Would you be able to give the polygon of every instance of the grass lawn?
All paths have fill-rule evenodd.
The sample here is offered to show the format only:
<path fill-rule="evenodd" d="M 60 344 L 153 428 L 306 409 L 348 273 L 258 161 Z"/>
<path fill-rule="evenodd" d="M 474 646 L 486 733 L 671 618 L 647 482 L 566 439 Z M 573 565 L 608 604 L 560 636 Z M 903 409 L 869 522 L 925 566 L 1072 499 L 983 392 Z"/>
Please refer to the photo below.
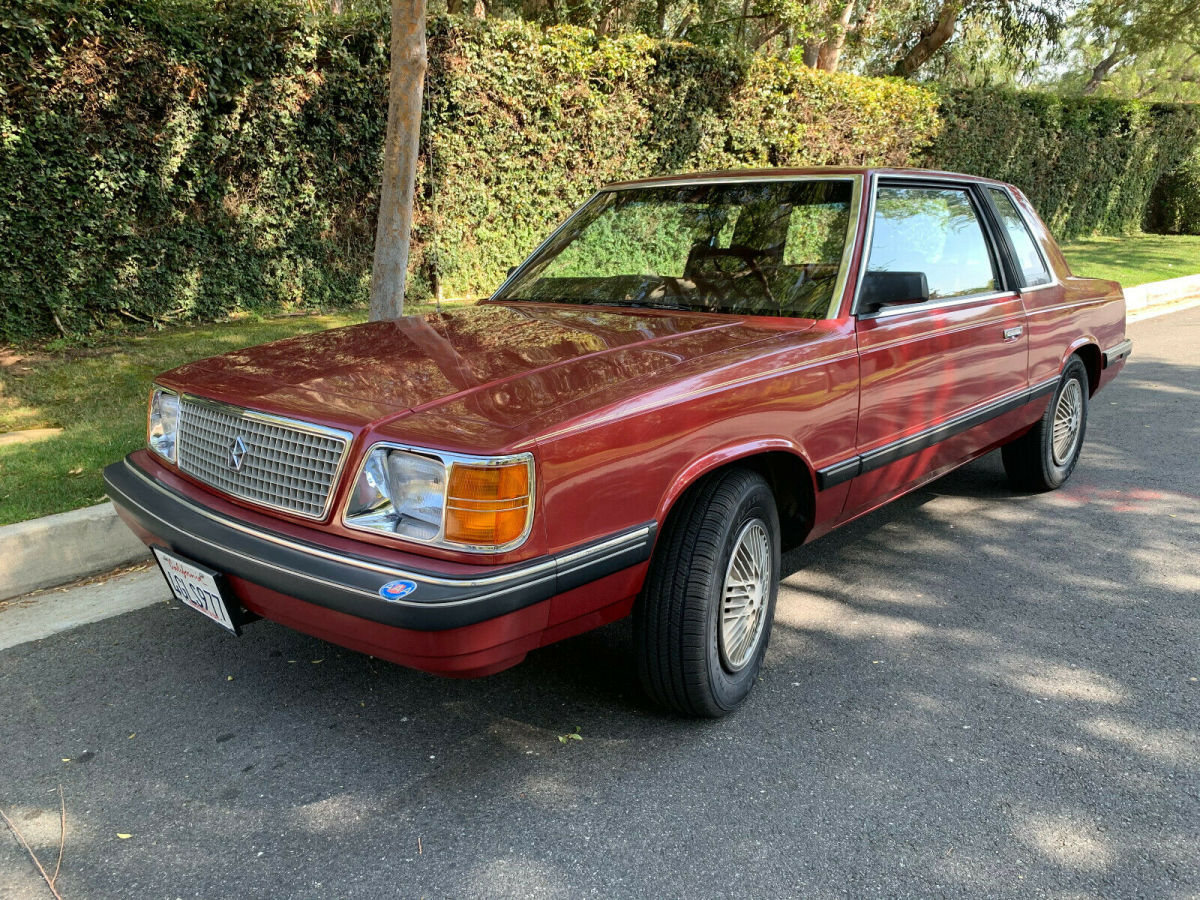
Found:
<path fill-rule="evenodd" d="M 357 323 L 365 319 L 365 309 L 334 314 L 238 321 L 201 326 L 172 328 L 159 332 L 117 338 L 101 346 L 50 353 L 0 349 L 0 525 L 98 503 L 105 497 L 101 468 L 144 444 L 146 407 L 150 382 L 156 374 L 193 360 L 294 335 Z M 11 432 L 44 430 L 25 439 Z M 426 307 L 408 308 L 412 312 L 426 312 Z"/>
<path fill-rule="evenodd" d="M 1200 273 L 1200 236 L 1144 234 L 1124 237 L 1099 237 L 1080 240 L 1062 245 L 1062 249 L 1076 275 L 1116 280 L 1126 287 Z"/>

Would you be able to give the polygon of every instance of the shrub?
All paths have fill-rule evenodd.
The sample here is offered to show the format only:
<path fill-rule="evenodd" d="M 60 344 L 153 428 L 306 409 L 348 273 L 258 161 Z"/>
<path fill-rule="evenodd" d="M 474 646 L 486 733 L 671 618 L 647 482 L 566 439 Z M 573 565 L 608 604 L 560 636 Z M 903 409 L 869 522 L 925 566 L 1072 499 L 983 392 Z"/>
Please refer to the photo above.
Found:
<path fill-rule="evenodd" d="M 1200 148 L 1174 171 L 1164 176 L 1156 187 L 1151 201 L 1149 214 L 1147 218 L 1147 230 L 1167 234 L 1179 234 L 1200 235 Z"/>
<path fill-rule="evenodd" d="M 945 127 L 928 152 L 928 163 L 937 167 L 994 177 L 1015 184 L 1026 193 L 1061 241 L 1092 234 L 1121 234 L 1139 231 L 1144 225 L 1154 189 L 1164 174 L 1173 170 L 1200 140 L 1200 109 L 1183 105 L 1151 105 L 1140 102 L 1086 97 L 1063 97 L 1037 92 L 983 89 L 944 94 L 940 108 Z"/>
<path fill-rule="evenodd" d="M 432 249 L 440 281 L 449 295 L 477 295 L 498 284 L 508 266 L 520 261 L 558 221 L 603 183 L 662 172 L 768 165 L 814 165 L 832 163 L 910 164 L 937 128 L 936 97 L 927 90 L 895 80 L 830 75 L 775 61 L 758 61 L 747 68 L 705 49 L 635 36 L 600 41 L 589 31 L 563 27 L 543 31 L 520 22 L 455 23 L 435 21 L 431 37 L 430 111 L 426 119 L 428 176 L 422 179 L 415 266 L 427 284 Z"/>
<path fill-rule="evenodd" d="M 377 16 L 316 21 L 283 0 L 13 0 L 0 8 L 0 340 L 21 341 L 61 333 L 78 336 L 132 322 L 210 319 L 237 309 L 256 311 L 343 305 L 366 300 L 386 102 L 387 21 Z M 485 294 L 570 209 L 604 181 L 693 168 L 853 161 L 899 164 L 912 163 L 937 128 L 934 95 L 898 81 L 823 75 L 780 63 L 746 64 L 694 46 L 632 36 L 603 41 L 585 30 L 437 19 L 430 23 L 430 64 L 409 296 L 424 299 L 438 282 L 448 296 Z"/>

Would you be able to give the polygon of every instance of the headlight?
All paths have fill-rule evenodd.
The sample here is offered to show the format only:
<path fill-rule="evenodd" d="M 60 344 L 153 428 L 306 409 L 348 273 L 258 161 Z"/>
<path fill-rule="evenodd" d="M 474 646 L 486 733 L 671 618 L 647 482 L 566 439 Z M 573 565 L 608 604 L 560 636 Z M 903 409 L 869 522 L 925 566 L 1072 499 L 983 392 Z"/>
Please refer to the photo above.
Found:
<path fill-rule="evenodd" d="M 404 539 L 462 549 L 493 551 L 514 547 L 527 537 L 533 509 L 533 468 L 530 454 L 498 458 L 479 458 L 431 453 L 379 444 L 371 449 L 359 472 L 345 512 L 345 523 L 351 527 L 384 532 Z"/>
<path fill-rule="evenodd" d="M 163 458 L 174 463 L 177 455 L 177 438 L 179 423 L 179 395 L 172 391 L 156 386 L 151 390 L 148 418 L 147 442 L 150 449 Z"/>

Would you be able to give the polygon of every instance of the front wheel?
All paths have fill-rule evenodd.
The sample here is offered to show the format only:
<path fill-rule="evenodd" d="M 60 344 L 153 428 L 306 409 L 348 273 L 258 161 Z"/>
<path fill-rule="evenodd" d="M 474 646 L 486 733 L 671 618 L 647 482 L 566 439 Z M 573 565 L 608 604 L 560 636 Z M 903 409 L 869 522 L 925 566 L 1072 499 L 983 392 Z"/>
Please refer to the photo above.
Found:
<path fill-rule="evenodd" d="M 1011 484 L 1015 489 L 1027 491 L 1046 491 L 1058 488 L 1069 478 L 1079 459 L 1086 429 L 1089 389 L 1088 375 L 1082 360 L 1073 356 L 1066 367 L 1044 415 L 1028 433 L 1001 448 L 1003 463 Z"/>
<path fill-rule="evenodd" d="M 640 678 L 649 696 L 662 705 L 688 715 L 718 717 L 731 712 L 744 700 L 756 681 L 769 640 L 779 581 L 780 525 L 772 491 L 764 479 L 752 470 L 738 468 L 716 473 L 692 487 L 676 505 L 660 538 L 642 594 L 635 607 L 634 628 Z"/>

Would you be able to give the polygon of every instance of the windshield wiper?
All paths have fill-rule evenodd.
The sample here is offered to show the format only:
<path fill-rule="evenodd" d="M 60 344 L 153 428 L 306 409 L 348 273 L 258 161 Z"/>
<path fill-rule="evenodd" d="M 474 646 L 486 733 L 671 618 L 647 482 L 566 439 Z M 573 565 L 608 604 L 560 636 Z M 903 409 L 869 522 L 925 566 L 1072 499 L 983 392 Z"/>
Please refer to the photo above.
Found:
<path fill-rule="evenodd" d="M 691 311 L 691 307 L 677 304 L 655 303 L 649 303 L 638 301 L 626 301 L 624 302 L 614 302 L 602 304 L 623 307 L 675 310 Z"/>

